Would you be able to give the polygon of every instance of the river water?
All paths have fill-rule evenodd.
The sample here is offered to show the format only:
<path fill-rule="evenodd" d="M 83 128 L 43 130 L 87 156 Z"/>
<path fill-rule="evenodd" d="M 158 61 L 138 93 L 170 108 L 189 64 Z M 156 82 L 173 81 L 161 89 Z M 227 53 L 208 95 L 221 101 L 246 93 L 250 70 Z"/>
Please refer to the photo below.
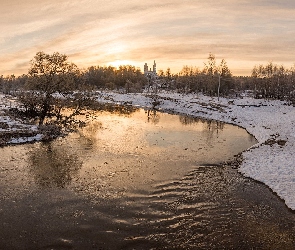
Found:
<path fill-rule="evenodd" d="M 255 139 L 244 130 L 238 127 L 214 121 L 209 121 L 183 116 L 173 115 L 133 108 L 121 108 L 119 112 L 97 112 L 88 117 L 88 125 L 78 132 L 52 142 L 13 146 L 0 148 L 0 224 L 0 249 L 295 249 L 295 217 L 293 212 L 287 209 L 282 201 L 263 185 L 243 177 L 233 168 L 219 163 L 232 159 L 234 155 L 240 153 L 256 143 Z"/>

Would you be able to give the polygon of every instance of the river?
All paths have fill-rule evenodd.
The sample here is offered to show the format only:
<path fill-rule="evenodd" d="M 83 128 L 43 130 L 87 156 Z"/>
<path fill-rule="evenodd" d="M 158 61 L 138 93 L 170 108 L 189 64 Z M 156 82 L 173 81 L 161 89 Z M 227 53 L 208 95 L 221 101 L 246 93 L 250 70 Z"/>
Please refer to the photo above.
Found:
<path fill-rule="evenodd" d="M 255 144 L 256 140 L 243 129 L 232 125 L 184 116 L 174 115 L 134 108 L 122 108 L 118 110 L 95 112 L 88 116 L 87 126 L 77 132 L 50 142 L 11 146 L 0 148 L 0 187 L 1 192 L 0 201 L 0 249 L 294 249 L 295 238 L 294 233 L 295 218 L 294 213 L 287 209 L 283 202 L 265 186 L 240 175 L 237 170 L 222 163 Z"/>

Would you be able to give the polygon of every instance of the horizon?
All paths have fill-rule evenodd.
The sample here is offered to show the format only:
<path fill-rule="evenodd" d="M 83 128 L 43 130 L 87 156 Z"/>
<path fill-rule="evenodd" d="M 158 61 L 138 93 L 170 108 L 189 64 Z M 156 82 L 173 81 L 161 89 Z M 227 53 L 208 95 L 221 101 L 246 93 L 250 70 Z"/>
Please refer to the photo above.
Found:
<path fill-rule="evenodd" d="M 210 53 L 215 55 L 218 65 L 223 58 L 234 76 L 249 76 L 254 66 L 271 62 L 288 68 L 294 65 L 295 59 L 292 53 L 295 49 L 295 15 L 295 2 L 288 0 L 281 1 L 275 0 L 270 1 L 262 0 L 250 1 L 227 0 L 221 3 L 211 0 L 205 2 L 186 0 L 181 2 L 174 0 L 164 0 L 160 2 L 155 0 L 139 2 L 134 0 L 127 1 L 75 0 L 52 1 L 46 0 L 40 2 L 36 0 L 29 0 L 25 2 L 17 0 L 2 3 L 0 46 L 0 75 L 19 75 L 28 73 L 30 60 L 40 51 L 47 53 L 59 52 L 68 56 L 70 61 L 74 63 L 81 69 L 86 69 L 91 66 L 106 66 L 131 65 L 143 71 L 144 62 L 151 66 L 154 59 L 157 63 L 157 68 L 165 71 L 169 67 L 172 73 L 179 73 L 184 66 L 192 66 L 202 69 Z"/>
<path fill-rule="evenodd" d="M 107 67 L 111 66 L 117 69 L 121 66 L 132 66 L 136 68 L 134 69 L 139 69 L 143 74 L 144 72 L 144 67 L 145 61 L 141 66 L 137 66 L 125 60 L 119 61 L 111 62 L 107 64 L 95 65 L 90 65 L 86 68 L 77 67 L 82 71 L 86 70 L 90 67 Z M 196 68 L 200 70 L 204 69 L 204 63 L 206 63 L 206 61 L 203 62 L 203 66 L 201 67 L 194 65 L 186 65 L 180 66 L 182 67 L 177 70 L 173 70 L 168 64 L 167 68 L 161 68 L 161 66 L 158 70 L 158 64 L 156 59 L 155 61 L 157 65 L 157 75 L 161 70 L 165 73 L 168 68 L 169 68 L 171 73 L 175 75 L 180 73 L 182 69 L 186 66 Z M 4 77 L 8 77 L 12 75 L 16 76 L 16 77 L 24 75 L 27 75 L 29 70 L 29 63 L 33 58 L 36 54 L 34 54 L 34 56 L 30 59 L 28 63 L 28 67 L 26 71 L 21 73 L 16 74 L 12 72 L 13 73 L 4 74 L 0 72 L 0 77 L 1 75 Z M 231 68 L 229 67 L 233 76 L 236 77 L 246 77 L 251 76 L 252 72 L 252 70 L 255 66 L 259 66 L 260 64 L 256 64 L 249 70 L 248 74 L 235 74 L 233 73 Z M 275 65 L 283 66 L 286 68 L 290 68 L 282 64 L 277 64 L 276 62 L 268 61 L 270 62 L 260 63 L 265 66 L 265 65 L 271 62 Z M 149 62 L 151 63 L 147 63 L 149 70 L 151 69 L 150 65 L 152 65 L 154 60 L 153 60 Z M 68 56 L 68 61 L 77 65 L 78 66 L 75 62 L 73 62 Z M 219 64 L 222 59 L 218 60 L 217 58 L 217 65 L 220 65 Z M 295 62 L 294 64 L 289 66 L 295 66 Z M 226 62 L 228 66 L 228 62 L 226 61 Z M 123 64 L 120 63 L 123 62 Z M 59 51 L 54 51 L 57 52 Z"/>

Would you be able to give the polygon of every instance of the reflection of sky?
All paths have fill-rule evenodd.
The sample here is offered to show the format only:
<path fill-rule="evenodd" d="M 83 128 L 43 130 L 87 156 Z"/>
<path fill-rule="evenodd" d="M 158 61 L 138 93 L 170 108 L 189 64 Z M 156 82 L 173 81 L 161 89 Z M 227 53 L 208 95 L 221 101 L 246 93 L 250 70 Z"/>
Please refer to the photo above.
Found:
<path fill-rule="evenodd" d="M 100 113 L 98 119 L 102 127 L 94 131 L 95 125 L 92 125 L 83 129 L 83 135 L 91 139 L 95 146 L 95 150 L 101 150 L 118 154 L 118 155 L 127 154 L 153 154 L 162 153 L 175 155 L 182 152 L 186 148 L 191 149 L 184 153 L 187 155 L 194 152 L 198 149 L 208 150 L 214 148 L 215 153 L 221 158 L 225 155 L 231 156 L 240 152 L 253 145 L 253 141 L 249 140 L 250 136 L 245 130 L 235 126 L 219 123 L 211 121 L 210 126 L 205 120 L 195 119 L 187 117 L 175 115 L 170 115 L 157 112 L 158 119 L 158 123 L 148 122 L 147 114 L 143 109 L 134 113 L 128 118 L 107 113 Z"/>
<path fill-rule="evenodd" d="M 86 127 L 79 133 L 74 133 L 69 136 L 55 140 L 50 143 L 40 143 L 10 147 L 0 149 L 0 159 L 3 163 L 0 169 L 0 187 L 3 193 L 12 195 L 10 189 L 15 187 L 13 195 L 20 195 L 22 190 L 28 190 L 32 185 L 47 189 L 68 188 L 96 195 L 109 195 L 113 188 L 121 190 L 131 187 L 138 188 L 155 181 L 171 180 L 185 175 L 196 166 L 205 164 L 210 165 L 222 162 L 253 145 L 256 141 L 251 141 L 251 136 L 243 129 L 230 125 L 211 122 L 210 129 L 205 121 L 182 116 L 157 113 L 159 119 L 157 123 L 148 122 L 147 113 L 141 109 L 126 117 L 122 115 L 112 115 L 105 113 L 99 113 L 95 122 Z"/>
<path fill-rule="evenodd" d="M 190 0 L 134 1 L 70 0 L 59 1 L 51 0 L 38 1 L 34 0 L 23 1 L 17 0 L 1 1 L 0 29 L 0 74 L 14 73 L 19 74 L 27 72 L 29 60 L 40 50 L 49 53 L 56 51 L 69 55 L 71 60 L 81 68 L 93 65 L 107 65 L 111 63 L 118 64 L 122 61 L 142 68 L 145 62 L 151 63 L 155 58 L 158 63 L 158 69 L 165 69 L 170 66 L 173 71 L 180 71 L 183 65 L 194 65 L 202 68 L 210 51 L 219 58 L 225 58 L 234 74 L 250 74 L 253 66 L 258 63 L 264 63 L 272 61 L 290 66 L 294 62 L 290 55 L 290 51 L 294 51 L 295 6 L 294 1 L 288 0 L 283 1 L 275 0 L 270 1 L 260 0 L 194 1 Z"/>

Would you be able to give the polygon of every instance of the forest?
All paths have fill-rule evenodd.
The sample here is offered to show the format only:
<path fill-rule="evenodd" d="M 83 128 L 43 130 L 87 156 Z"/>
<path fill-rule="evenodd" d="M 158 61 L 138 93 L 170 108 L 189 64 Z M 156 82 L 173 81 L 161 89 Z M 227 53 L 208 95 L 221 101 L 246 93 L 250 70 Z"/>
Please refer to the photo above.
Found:
<path fill-rule="evenodd" d="M 218 96 L 231 97 L 238 96 L 241 92 L 246 91 L 252 93 L 255 98 L 260 98 L 286 100 L 292 103 L 295 102 L 295 67 L 287 68 L 282 65 L 278 65 L 272 62 L 262 65 L 254 65 L 250 76 L 233 76 L 224 58 L 218 64 L 215 55 L 210 53 L 207 60 L 204 64 L 203 68 L 185 65 L 179 73 L 172 73 L 169 67 L 164 71 L 159 69 L 157 78 L 153 79 L 145 77 L 141 70 L 131 65 L 122 65 L 117 68 L 110 66 L 92 66 L 86 69 L 81 70 L 75 65 L 75 76 L 74 83 L 71 88 L 71 91 L 84 89 L 85 90 L 117 90 L 127 92 L 142 92 L 146 89 L 152 86 L 157 86 L 157 89 L 163 89 L 176 91 L 180 93 L 201 93 L 211 96 Z M 29 69 L 29 73 L 17 77 L 13 75 L 7 76 L 0 76 L 0 91 L 6 94 L 14 94 L 24 90 L 33 89 L 28 87 L 33 77 Z"/>

